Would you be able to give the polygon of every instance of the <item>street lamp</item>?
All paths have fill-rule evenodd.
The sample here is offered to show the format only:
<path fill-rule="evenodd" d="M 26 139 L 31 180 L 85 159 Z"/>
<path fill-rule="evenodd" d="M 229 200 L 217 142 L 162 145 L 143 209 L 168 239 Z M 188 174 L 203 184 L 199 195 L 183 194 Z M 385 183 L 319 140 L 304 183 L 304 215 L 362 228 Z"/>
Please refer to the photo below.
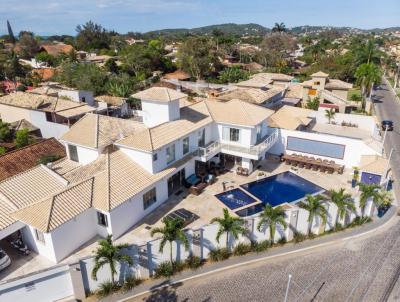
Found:
<path fill-rule="evenodd" d="M 284 302 L 287 302 L 288 296 L 290 285 L 291 280 L 292 276 L 290 273 L 288 276 L 288 281 L 286 290 Z"/>

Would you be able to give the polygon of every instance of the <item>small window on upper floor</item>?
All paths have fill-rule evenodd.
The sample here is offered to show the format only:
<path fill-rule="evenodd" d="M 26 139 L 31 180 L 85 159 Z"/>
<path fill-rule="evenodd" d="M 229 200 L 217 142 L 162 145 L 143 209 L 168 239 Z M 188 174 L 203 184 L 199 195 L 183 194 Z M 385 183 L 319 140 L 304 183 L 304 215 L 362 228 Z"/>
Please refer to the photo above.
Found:
<path fill-rule="evenodd" d="M 84 97 L 82 97 L 82 102 L 86 102 L 86 98 Z"/>
<path fill-rule="evenodd" d="M 107 227 L 108 225 L 107 215 L 103 213 L 99 212 L 97 212 L 98 224 L 102 226 Z"/>
<path fill-rule="evenodd" d="M 157 161 L 158 157 L 158 155 L 159 154 L 155 153 L 153 155 L 153 161 Z"/>
<path fill-rule="evenodd" d="M 51 112 L 45 112 L 46 121 L 51 122 L 53 122 L 53 117 Z"/>
<path fill-rule="evenodd" d="M 77 147 L 73 145 L 68 145 L 69 156 L 70 160 L 77 162 L 79 162 L 78 154 L 77 149 Z"/>
<path fill-rule="evenodd" d="M 183 155 L 187 154 L 188 152 L 189 154 L 189 137 L 187 137 L 183 139 Z"/>
<path fill-rule="evenodd" d="M 43 232 L 39 231 L 40 230 L 35 229 L 35 236 L 37 241 L 43 243 L 41 244 L 45 244 L 45 240 Z"/>

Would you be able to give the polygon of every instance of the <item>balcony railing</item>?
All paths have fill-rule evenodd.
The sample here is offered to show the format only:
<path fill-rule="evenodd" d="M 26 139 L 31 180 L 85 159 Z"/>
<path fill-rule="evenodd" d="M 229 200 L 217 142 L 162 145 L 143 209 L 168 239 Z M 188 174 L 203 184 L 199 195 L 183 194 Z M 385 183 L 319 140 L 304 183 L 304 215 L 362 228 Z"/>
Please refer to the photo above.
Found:
<path fill-rule="evenodd" d="M 278 132 L 279 131 L 275 130 L 270 134 L 268 135 L 264 138 L 256 145 L 250 147 L 246 147 L 229 144 L 221 144 L 221 147 L 222 151 L 229 151 L 234 152 L 243 153 L 257 157 L 263 152 L 267 150 L 273 146 L 277 140 L 278 138 Z"/>
<path fill-rule="evenodd" d="M 221 144 L 217 141 L 211 143 L 205 147 L 199 147 L 196 155 L 202 158 L 206 158 L 211 155 L 214 155 L 219 152 L 221 148 Z"/>

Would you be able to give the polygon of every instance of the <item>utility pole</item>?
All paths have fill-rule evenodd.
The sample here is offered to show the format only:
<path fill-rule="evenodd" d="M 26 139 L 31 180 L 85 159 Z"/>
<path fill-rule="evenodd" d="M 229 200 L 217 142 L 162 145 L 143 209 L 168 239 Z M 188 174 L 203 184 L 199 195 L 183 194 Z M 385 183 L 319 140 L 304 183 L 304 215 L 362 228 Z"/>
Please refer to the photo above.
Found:
<path fill-rule="evenodd" d="M 287 302 L 288 296 L 290 285 L 291 280 L 292 276 L 290 273 L 288 276 L 288 281 L 286 290 L 284 302 Z"/>

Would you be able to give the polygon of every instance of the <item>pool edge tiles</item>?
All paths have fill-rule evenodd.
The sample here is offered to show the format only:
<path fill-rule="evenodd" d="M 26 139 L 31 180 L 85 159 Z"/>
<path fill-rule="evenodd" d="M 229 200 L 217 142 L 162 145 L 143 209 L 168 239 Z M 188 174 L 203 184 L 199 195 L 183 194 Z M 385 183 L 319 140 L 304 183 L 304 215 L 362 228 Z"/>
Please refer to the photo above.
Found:
<path fill-rule="evenodd" d="M 252 193 L 247 193 L 242 189 L 238 187 L 215 195 L 214 196 L 227 207 L 231 210 L 233 211 L 243 207 L 245 207 L 253 205 L 256 203 L 260 203 L 260 201 L 249 195 Z"/>

